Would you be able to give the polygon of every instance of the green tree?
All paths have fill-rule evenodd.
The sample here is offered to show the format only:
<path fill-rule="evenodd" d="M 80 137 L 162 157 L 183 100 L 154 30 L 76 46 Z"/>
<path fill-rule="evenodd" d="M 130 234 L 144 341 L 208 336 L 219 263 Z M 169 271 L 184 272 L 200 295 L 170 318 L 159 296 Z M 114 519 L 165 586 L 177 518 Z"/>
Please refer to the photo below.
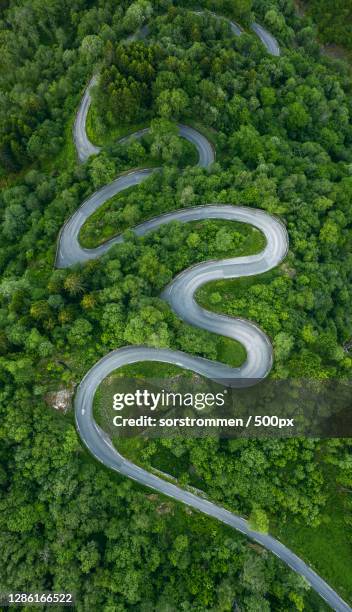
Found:
<path fill-rule="evenodd" d="M 267 516 L 265 512 L 261 508 L 255 507 L 250 514 L 249 521 L 252 529 L 265 533 L 267 533 L 269 529 L 269 521 Z"/>

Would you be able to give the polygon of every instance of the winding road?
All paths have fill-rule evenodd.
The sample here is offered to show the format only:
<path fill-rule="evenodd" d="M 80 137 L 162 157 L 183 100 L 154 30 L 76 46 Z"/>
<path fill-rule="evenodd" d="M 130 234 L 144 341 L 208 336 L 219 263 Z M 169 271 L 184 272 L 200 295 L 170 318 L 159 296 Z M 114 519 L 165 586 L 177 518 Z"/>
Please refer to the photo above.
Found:
<path fill-rule="evenodd" d="M 270 54 L 277 57 L 281 55 L 280 48 L 277 41 L 273 35 L 268 32 L 264 27 L 255 22 L 250 25 L 252 30 L 260 39 L 267 50 Z"/>
<path fill-rule="evenodd" d="M 91 143 L 88 138 L 86 132 L 86 122 L 89 108 L 91 101 L 91 89 L 97 82 L 98 76 L 94 75 L 88 85 L 84 93 L 76 118 L 74 125 L 73 134 L 79 161 L 84 162 L 92 155 L 100 153 L 101 148 Z M 250 26 L 251 30 L 257 35 L 269 53 L 274 56 L 281 56 L 280 46 L 274 36 L 267 31 L 264 27 L 254 21 Z M 143 39 L 147 37 L 149 33 L 148 25 L 145 25 L 136 33 L 129 36 L 125 42 L 132 42 L 139 39 Z M 227 20 L 234 36 L 241 36 L 243 29 L 234 21 Z M 209 12 L 216 20 L 220 17 L 213 12 Z M 195 14 L 202 15 L 205 11 L 194 11 Z M 121 143 L 125 139 L 121 139 Z M 137 137 L 138 131 L 135 135 Z"/>
<path fill-rule="evenodd" d="M 285 227 L 280 220 L 261 210 L 228 205 L 214 204 L 185 209 L 165 214 L 138 225 L 134 230 L 137 235 L 142 236 L 171 221 L 188 222 L 201 219 L 223 219 L 251 224 L 262 232 L 266 239 L 266 245 L 262 252 L 255 255 L 205 262 L 189 268 L 177 276 L 164 290 L 161 297 L 166 300 L 181 319 L 193 325 L 237 340 L 243 344 L 247 353 L 247 359 L 240 368 L 232 368 L 221 363 L 188 355 L 180 351 L 150 348 L 143 346 L 129 346 L 113 351 L 105 356 L 91 368 L 79 385 L 75 399 L 75 413 L 77 428 L 82 440 L 93 455 L 106 466 L 140 483 L 217 519 L 241 532 L 272 552 L 309 582 L 314 590 L 337 612 L 351 612 L 350 606 L 340 598 L 338 594 L 301 559 L 279 541 L 271 536 L 252 530 L 247 520 L 203 498 L 182 489 L 142 469 L 123 457 L 113 445 L 109 437 L 95 422 L 93 414 L 93 400 L 95 392 L 100 384 L 112 371 L 125 365 L 143 361 L 153 361 L 169 363 L 191 370 L 203 376 L 235 387 L 248 386 L 268 375 L 272 366 L 273 352 L 271 344 L 264 332 L 251 322 L 215 314 L 200 307 L 196 302 L 194 296 L 198 288 L 209 281 L 227 278 L 237 278 L 260 274 L 277 266 L 284 258 L 288 249 L 288 237 Z M 82 226 L 92 213 L 111 197 L 134 185 L 138 185 L 153 173 L 156 169 L 146 169 L 129 172 L 102 188 L 87 199 L 62 228 L 59 236 L 56 260 L 56 267 L 64 268 L 101 256 L 114 244 L 124 241 L 121 236 L 117 236 L 95 249 L 84 249 L 79 243 L 78 236 Z M 90 143 L 86 133 L 86 120 L 90 102 L 90 90 L 97 80 L 93 77 L 83 97 L 74 126 L 74 138 L 79 159 L 82 163 L 91 155 L 99 153 L 100 148 Z M 214 162 L 214 152 L 209 142 L 198 132 L 187 126 L 179 125 L 179 134 L 197 146 L 199 158 L 198 165 L 207 168 Z M 274 38 L 259 26 L 251 24 L 255 30 L 273 55 L 281 53 Z M 143 130 L 132 135 L 139 139 L 147 130 Z"/>

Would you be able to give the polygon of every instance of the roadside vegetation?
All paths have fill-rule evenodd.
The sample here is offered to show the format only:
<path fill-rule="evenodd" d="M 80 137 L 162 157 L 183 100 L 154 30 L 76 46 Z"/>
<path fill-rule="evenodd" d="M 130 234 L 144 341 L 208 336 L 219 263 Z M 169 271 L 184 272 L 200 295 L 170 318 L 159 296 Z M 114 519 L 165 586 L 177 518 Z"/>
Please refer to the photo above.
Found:
<path fill-rule="evenodd" d="M 62 414 L 52 408 L 51 394 L 64 388 L 70 395 L 90 367 L 110 350 L 129 344 L 169 347 L 236 365 L 245 357 L 238 345 L 180 322 L 158 295 L 177 273 L 199 260 L 261 250 L 261 235 L 251 229 L 217 222 L 184 225 L 176 222 L 138 240 L 127 228 L 162 211 L 217 202 L 260 208 L 280 217 L 288 227 L 291 251 L 281 267 L 258 278 L 219 282 L 201 289 L 196 299 L 208 309 L 254 320 L 270 337 L 275 348 L 274 378 L 350 379 L 352 371 L 351 253 L 352 185 L 351 77 L 348 66 L 321 55 L 312 28 L 296 15 L 293 3 L 270 0 L 207 3 L 207 7 L 249 23 L 254 16 L 277 36 L 284 52 L 281 58 L 269 57 L 256 37 L 248 32 L 235 39 L 224 21 L 191 13 L 177 3 L 92 1 L 0 2 L 0 37 L 2 56 L 0 111 L 0 382 L 0 591 L 75 591 L 78 610 L 230 611 L 236 605 L 245 612 L 280 610 L 326 610 L 304 581 L 274 557 L 239 534 L 108 471 L 85 452 L 75 431 L 72 407 Z M 127 454 L 206 491 L 211 498 L 266 525 L 314 565 L 348 601 L 352 601 L 351 440 L 252 440 L 180 439 L 124 448 Z M 80 240 L 89 247 L 125 230 L 125 244 L 115 245 L 103 258 L 65 270 L 54 270 L 57 236 L 64 222 L 88 196 L 123 172 L 147 163 L 163 168 L 137 188 L 108 203 L 84 226 Z M 98 68 L 102 76 L 94 94 L 89 134 L 104 148 L 84 165 L 76 164 L 71 134 L 76 109 L 87 82 Z M 216 161 L 209 170 L 195 167 L 195 153 L 175 133 L 175 122 L 200 125 L 216 144 Z M 118 145 L 117 139 L 140 126 L 155 125 L 151 140 Z M 139 40 L 124 46 L 121 41 L 148 21 L 152 26 L 147 45 Z"/>

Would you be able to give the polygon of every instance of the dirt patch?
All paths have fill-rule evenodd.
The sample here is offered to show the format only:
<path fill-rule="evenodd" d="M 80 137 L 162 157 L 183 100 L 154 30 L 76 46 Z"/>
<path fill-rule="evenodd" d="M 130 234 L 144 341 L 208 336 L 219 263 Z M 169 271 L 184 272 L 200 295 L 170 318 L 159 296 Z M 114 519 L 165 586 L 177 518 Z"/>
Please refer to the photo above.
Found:
<path fill-rule="evenodd" d="M 158 495 L 153 493 L 154 494 L 150 494 L 146 496 L 150 501 L 157 501 L 159 496 Z"/>
<path fill-rule="evenodd" d="M 173 509 L 172 509 L 171 505 L 165 502 L 165 503 L 160 504 L 156 509 L 156 511 L 159 515 L 163 515 L 171 513 Z"/>
<path fill-rule="evenodd" d="M 298 16 L 303 18 L 305 15 L 305 7 L 303 3 L 299 0 L 295 0 L 294 3 Z"/>
<path fill-rule="evenodd" d="M 342 47 L 332 43 L 330 44 L 325 44 L 321 46 L 321 49 L 322 53 L 334 59 L 336 59 L 350 61 L 351 57 L 349 53 Z"/>
<path fill-rule="evenodd" d="M 258 554 L 263 555 L 261 554 L 266 553 L 266 551 L 263 547 L 258 544 L 254 543 L 249 543 L 248 542 L 247 547 L 253 550 Z"/>
<path fill-rule="evenodd" d="M 333 43 L 322 43 L 320 40 L 320 49 L 322 54 L 332 58 L 333 59 L 344 60 L 351 64 L 351 54 L 343 47 Z M 303 18 L 308 14 L 312 19 L 319 29 L 319 26 L 312 15 L 309 15 L 307 10 L 308 8 L 305 2 L 301 0 L 294 0 L 294 4 L 296 9 L 296 12 L 299 17 Z"/>
<path fill-rule="evenodd" d="M 65 414 L 72 406 L 72 399 L 74 391 L 71 387 L 66 389 L 62 389 L 55 392 L 50 392 L 45 396 L 45 400 L 48 405 L 56 410 L 61 411 Z"/>
<path fill-rule="evenodd" d="M 286 262 L 282 264 L 282 270 L 286 276 L 287 275 L 290 278 L 294 278 L 296 275 L 296 271 L 295 269 L 291 267 L 290 267 Z"/>

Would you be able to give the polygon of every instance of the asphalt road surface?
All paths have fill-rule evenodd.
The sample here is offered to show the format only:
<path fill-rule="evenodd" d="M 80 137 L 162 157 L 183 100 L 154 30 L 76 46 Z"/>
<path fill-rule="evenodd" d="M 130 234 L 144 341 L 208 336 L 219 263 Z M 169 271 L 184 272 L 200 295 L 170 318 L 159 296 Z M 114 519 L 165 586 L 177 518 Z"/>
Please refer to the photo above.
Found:
<path fill-rule="evenodd" d="M 266 246 L 260 254 L 201 263 L 182 272 L 163 291 L 162 296 L 183 320 L 193 325 L 240 341 L 246 349 L 247 355 L 245 363 L 240 368 L 232 368 L 223 364 L 169 349 L 155 349 L 142 346 L 128 346 L 111 352 L 95 364 L 80 383 L 75 398 L 75 412 L 77 428 L 83 441 L 91 453 L 106 466 L 140 483 L 219 520 L 241 532 L 269 550 L 307 580 L 315 591 L 337 612 L 351 612 L 350 606 L 320 577 L 301 559 L 279 541 L 271 536 L 252 530 L 245 519 L 207 500 L 153 475 L 122 457 L 107 435 L 95 422 L 93 414 L 93 400 L 95 392 L 100 384 L 112 371 L 125 365 L 143 361 L 152 361 L 170 363 L 193 371 L 211 379 L 225 381 L 230 386 L 248 386 L 255 379 L 265 378 L 272 366 L 273 352 L 269 339 L 254 323 L 240 319 L 234 319 L 206 311 L 195 302 L 194 295 L 198 288 L 211 280 L 243 277 L 260 274 L 279 265 L 288 251 L 288 237 L 284 225 L 276 218 L 260 210 L 235 206 L 214 204 L 167 213 L 137 226 L 134 230 L 137 235 L 143 235 L 171 221 L 189 222 L 193 220 L 214 218 L 231 220 L 251 224 L 260 230 L 266 238 Z M 57 253 L 56 266 L 63 268 L 103 255 L 113 244 L 124 241 L 120 235 L 95 249 L 83 249 L 78 242 L 79 231 L 86 219 L 108 199 L 127 188 L 140 183 L 151 175 L 156 169 L 146 169 L 131 172 L 120 177 L 91 196 L 65 224 L 60 234 Z M 89 142 L 84 128 L 90 101 L 90 87 L 95 83 L 94 76 L 85 93 L 75 121 L 74 136 L 79 159 L 84 162 L 90 155 L 98 153 L 100 149 Z M 181 135 L 197 146 L 200 166 L 207 168 L 214 160 L 214 154 L 211 146 L 200 133 L 186 126 L 179 126 Z M 273 55 L 280 54 L 276 41 L 257 24 L 253 24 L 253 28 Z M 137 138 L 143 136 L 143 131 L 135 134 Z"/>
<path fill-rule="evenodd" d="M 90 92 L 93 86 L 97 83 L 98 78 L 95 74 L 90 81 L 85 91 L 77 113 L 74 125 L 73 135 L 78 158 L 80 162 L 86 161 L 91 155 L 98 154 L 101 149 L 90 142 L 86 132 L 86 122 L 89 109 L 91 102 L 91 96 Z"/>
<path fill-rule="evenodd" d="M 225 19 L 229 23 L 231 31 L 235 36 L 240 36 L 243 32 L 242 28 L 235 22 L 221 16 L 219 16 L 215 13 L 211 11 L 209 11 L 214 18 L 219 19 Z M 192 11 L 196 14 L 199 15 L 203 15 L 205 11 Z"/>
<path fill-rule="evenodd" d="M 122 237 L 117 236 L 95 249 L 84 249 L 79 242 L 79 233 L 86 220 L 106 201 L 129 187 L 135 186 L 146 180 L 156 169 L 144 169 L 130 172 L 121 176 L 111 183 L 105 186 L 88 198 L 64 225 L 60 233 L 58 244 L 56 260 L 56 267 L 63 268 L 79 262 L 83 262 L 100 256 L 104 253 L 114 244 L 122 242 Z M 194 145 L 198 152 L 198 165 L 207 168 L 215 161 L 214 149 L 204 136 L 192 128 L 184 125 L 178 125 L 180 135 Z M 140 138 L 148 131 L 148 128 L 120 140 L 124 142 L 130 138 Z M 151 222 L 137 227 L 135 231 L 141 235 Z M 83 150 L 87 153 L 93 145 L 86 139 Z M 84 133 L 84 126 L 80 126 L 78 134 Z M 78 142 L 75 138 L 78 151 L 78 144 L 82 143 L 80 136 Z M 83 121 L 86 115 L 82 112 L 81 116 Z"/>
<path fill-rule="evenodd" d="M 255 32 L 262 42 L 266 48 L 269 53 L 274 56 L 280 56 L 281 52 L 280 53 L 280 48 L 276 39 L 265 29 L 260 24 L 253 22 L 250 27 Z"/>

